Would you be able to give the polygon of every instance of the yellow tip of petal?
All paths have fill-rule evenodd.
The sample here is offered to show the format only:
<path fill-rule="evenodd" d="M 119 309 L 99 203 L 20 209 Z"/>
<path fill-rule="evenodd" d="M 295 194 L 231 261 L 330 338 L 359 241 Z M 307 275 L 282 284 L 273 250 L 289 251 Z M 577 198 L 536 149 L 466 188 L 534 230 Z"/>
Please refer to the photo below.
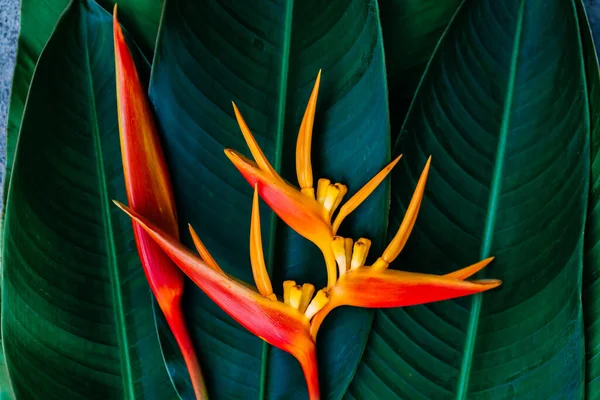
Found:
<path fill-rule="evenodd" d="M 212 256 L 195 231 L 191 225 L 192 224 L 188 224 L 188 228 L 194 244 L 199 254 L 201 259 L 211 268 L 217 272 L 224 273 Z"/>
<path fill-rule="evenodd" d="M 415 224 L 423 196 L 431 162 L 431 155 L 426 163 L 426 164 L 420 177 L 411 200 L 407 208 L 407 210 L 402 222 L 396 234 L 384 252 L 381 258 L 388 263 L 392 263 L 399 254 L 405 245 Z"/>
<path fill-rule="evenodd" d="M 333 223 L 333 232 L 336 233 L 344 219 L 352 212 L 372 193 L 391 171 L 401 158 L 403 156 L 400 155 L 377 174 L 343 205 Z"/>
<path fill-rule="evenodd" d="M 298 181 L 301 189 L 313 187 L 313 176 L 311 162 L 311 148 L 313 128 L 318 94 L 320 85 L 321 71 L 319 71 L 318 75 L 311 94 L 299 131 L 296 150 L 296 166 Z"/>
<path fill-rule="evenodd" d="M 359 240 L 354 243 L 352 258 L 350 268 L 355 269 L 364 266 L 371 244 L 370 240 L 364 238 L 360 238 Z"/>
<path fill-rule="evenodd" d="M 255 184 L 251 216 L 250 241 L 250 258 L 253 275 L 258 291 L 262 296 L 267 297 L 273 293 L 271 282 L 267 270 L 264 258 L 260 220 L 260 216 L 257 186 Z"/>
<path fill-rule="evenodd" d="M 331 183 L 330 179 L 322 178 L 318 180 L 317 191 L 317 200 L 320 204 L 324 203 L 327 190 Z"/>
<path fill-rule="evenodd" d="M 341 276 L 346 273 L 347 269 L 347 264 L 345 244 L 345 238 L 338 236 L 333 238 L 331 245 L 338 266 L 339 276 Z"/>
<path fill-rule="evenodd" d="M 310 303 L 305 313 L 305 314 L 309 320 L 328 303 L 329 299 L 327 293 L 323 290 L 319 290 L 316 295 Z"/>
<path fill-rule="evenodd" d="M 301 313 L 305 312 L 311 300 L 314 293 L 315 289 L 314 285 L 306 283 L 302 285 L 302 295 L 300 305 L 298 309 Z"/>
<path fill-rule="evenodd" d="M 289 301 L 289 305 L 295 309 L 299 309 L 301 304 L 302 298 L 302 290 L 300 286 L 296 285 L 291 287 L 290 286 Z"/>
<path fill-rule="evenodd" d="M 291 280 L 285 280 L 283 284 L 283 288 L 284 292 L 283 295 L 284 303 L 289 305 L 290 301 L 291 289 L 296 286 L 296 282 Z"/>

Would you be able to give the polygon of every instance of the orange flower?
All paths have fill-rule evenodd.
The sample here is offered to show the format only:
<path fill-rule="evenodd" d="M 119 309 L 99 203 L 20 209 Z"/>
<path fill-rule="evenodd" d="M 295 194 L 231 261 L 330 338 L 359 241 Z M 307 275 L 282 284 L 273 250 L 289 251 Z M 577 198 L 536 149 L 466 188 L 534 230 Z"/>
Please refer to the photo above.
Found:
<path fill-rule="evenodd" d="M 127 196 L 132 209 L 144 214 L 172 236 L 178 238 L 178 226 L 174 201 L 166 164 L 145 92 L 140 82 L 134 62 L 125 40 L 117 18 L 116 4 L 113 19 L 118 116 L 122 157 Z M 197 399 L 208 398 L 200 367 L 186 326 L 181 308 L 181 299 L 184 287 L 184 276 L 182 272 L 139 225 L 134 223 L 134 234 L 140 259 L 146 276 L 152 291 L 182 352 Z"/>
<path fill-rule="evenodd" d="M 407 306 L 445 300 L 481 292 L 500 286 L 501 281 L 497 279 L 465 281 L 493 261 L 493 256 L 465 268 L 443 276 L 407 272 L 387 269 L 390 263 L 394 261 L 403 248 L 414 226 L 421 203 L 431 160 L 430 157 L 420 178 L 404 218 L 395 236 L 384 252 L 372 266 L 364 266 L 370 245 L 370 241 L 363 238 L 353 243 L 352 239 L 337 237 L 333 238 L 330 244 L 338 266 L 340 278 L 328 291 L 328 301 L 324 307 L 311 321 L 311 333 L 315 338 L 322 322 L 331 310 L 341 305 L 369 308 L 386 308 Z"/>
<path fill-rule="evenodd" d="M 136 212 L 115 201 L 118 206 L 134 219 L 177 265 L 193 281 L 223 310 L 252 333 L 269 343 L 293 355 L 300 363 L 304 372 L 310 399 L 320 399 L 315 341 L 310 333 L 310 320 L 327 302 L 327 295 L 322 289 L 313 297 L 315 289 L 311 284 L 298 285 L 293 281 L 286 281 L 283 285 L 283 302 L 278 300 L 272 290 L 263 255 L 258 202 L 258 193 L 255 187 L 251 220 L 250 245 L 250 259 L 257 290 L 228 276 L 218 265 L 194 231 L 190 225 L 190 232 L 200 257 L 196 256 L 180 244 L 177 237 L 164 231 Z"/>
<path fill-rule="evenodd" d="M 310 154 L 312 137 L 312 132 L 321 73 L 319 72 L 299 130 L 296 151 L 296 169 L 300 190 L 282 179 L 273 168 L 258 145 L 235 104 L 233 106 L 237 120 L 255 162 L 248 159 L 234 150 L 226 149 L 225 153 L 248 182 L 253 186 L 257 185 L 260 196 L 286 224 L 298 233 L 318 246 L 325 258 L 328 278 L 328 287 L 332 287 L 336 280 L 336 264 L 330 243 L 345 218 L 353 211 L 374 191 L 400 159 L 399 156 L 375 176 L 340 208 L 336 218 L 332 221 L 332 217 L 348 190 L 344 184 L 333 183 L 328 179 L 319 179 L 315 195 Z"/>

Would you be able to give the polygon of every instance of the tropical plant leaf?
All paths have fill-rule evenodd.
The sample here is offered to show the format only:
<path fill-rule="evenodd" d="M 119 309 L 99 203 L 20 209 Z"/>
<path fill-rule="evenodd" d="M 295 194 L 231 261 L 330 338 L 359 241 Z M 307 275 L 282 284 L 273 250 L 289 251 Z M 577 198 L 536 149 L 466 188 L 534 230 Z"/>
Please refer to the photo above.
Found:
<path fill-rule="evenodd" d="M 5 201 L 12 167 L 15 149 L 26 99 L 35 66 L 42 50 L 49 38 L 61 14 L 68 5 L 69 0 L 46 0 L 41 2 L 36 0 L 21 0 L 21 8 L 20 29 L 16 62 L 11 91 L 7 130 L 6 169 L 3 192 Z M 129 31 L 147 54 L 151 56 L 153 51 L 162 7 L 162 0 L 106 0 L 100 2 L 106 9 L 111 9 L 114 4 L 118 2 L 120 9 L 119 13 L 121 22 L 128 27 Z"/>
<path fill-rule="evenodd" d="M 298 129 L 319 68 L 323 70 L 314 131 L 313 152 L 315 178 L 325 177 L 348 184 L 351 193 L 357 190 L 389 161 L 389 126 L 385 74 L 376 1 L 340 0 L 328 2 L 255 1 L 233 2 L 167 0 L 165 6 L 152 73 L 150 93 L 163 134 L 182 227 L 190 222 L 224 270 L 245 281 L 252 282 L 248 245 L 252 190 L 222 152 L 227 147 L 249 153 L 234 117 L 231 101 L 235 101 L 268 158 L 286 179 L 296 182 L 294 153 Z M 219 309 L 199 290 L 189 290 L 186 300 L 189 322 L 195 334 L 196 345 L 203 365 L 209 391 L 215 398 L 306 398 L 306 386 L 300 369 L 293 357 L 266 345 L 243 329 Z M 337 398 L 344 393 L 361 355 L 370 326 L 372 312 L 348 309 L 335 313 L 319 334 L 321 385 L 324 397 Z M 324 286 L 326 274 L 322 256 L 316 247 L 285 227 L 265 206 L 261 212 L 265 250 L 275 291 L 281 294 L 284 278 Z M 387 218 L 389 193 L 385 184 L 345 224 L 345 233 L 374 239 L 376 249 L 381 249 Z M 176 374 L 184 367 L 177 357 L 171 357 L 168 368 Z"/>
<path fill-rule="evenodd" d="M 493 254 L 496 258 L 483 275 L 504 280 L 504 285 L 495 291 L 473 297 L 409 308 L 377 311 L 363 360 L 349 391 L 349 398 L 422 399 L 581 398 L 583 394 L 584 341 L 580 300 L 584 225 L 587 204 L 589 159 L 589 118 L 577 17 L 573 1 L 465 1 L 433 57 L 412 106 L 393 154 L 403 153 L 406 160 L 397 167 L 392 178 L 391 233 L 397 227 L 409 201 L 410 194 L 427 157 L 432 154 L 432 166 L 421 211 L 411 238 L 395 266 L 400 269 L 443 274 Z"/>
<path fill-rule="evenodd" d="M 388 78 L 390 110 L 392 141 L 397 137 L 416 89 L 427 64 L 444 30 L 463 0 L 440 0 L 418 1 L 394 0 L 378 0 L 379 4 Z"/>
<path fill-rule="evenodd" d="M 600 361 L 598 357 L 600 353 L 600 328 L 598 324 L 600 315 L 600 249 L 598 245 L 600 240 L 600 98 L 600 72 L 592 35 L 583 4 L 578 0 L 578 13 L 585 58 L 585 63 L 590 111 L 591 139 L 591 176 L 588 209 L 585 234 L 585 260 L 583 274 L 583 299 L 586 345 L 586 398 L 593 399 L 600 399 Z"/>
<path fill-rule="evenodd" d="M 22 399 L 101 399 L 116 398 L 177 399 L 164 365 L 156 333 L 151 295 L 136 250 L 129 218 L 111 205 L 110 199 L 125 197 L 117 121 L 112 24 L 112 17 L 94 2 L 77 0 L 71 3 L 61 18 L 37 65 L 26 106 L 7 203 L 3 249 L 2 328 L 6 360 L 16 397 Z"/>

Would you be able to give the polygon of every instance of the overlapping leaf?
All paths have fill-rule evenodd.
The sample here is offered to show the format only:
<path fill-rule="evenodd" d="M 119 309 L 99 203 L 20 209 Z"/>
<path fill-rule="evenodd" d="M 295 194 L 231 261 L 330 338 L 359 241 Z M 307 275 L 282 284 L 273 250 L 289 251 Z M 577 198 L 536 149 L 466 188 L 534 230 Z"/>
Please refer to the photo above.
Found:
<path fill-rule="evenodd" d="M 114 59 L 111 16 L 93 1 L 74 1 L 69 5 L 41 56 L 33 80 L 25 111 L 7 203 L 3 250 L 2 330 L 7 363 L 16 397 L 20 399 L 73 399 L 142 398 L 177 399 L 165 368 L 155 330 L 151 296 L 135 247 L 130 219 L 111 206 L 111 198 L 125 198 L 116 110 Z"/>
<path fill-rule="evenodd" d="M 377 7 L 375 1 L 339 0 L 329 2 L 253 1 L 192 2 L 170 0 L 166 3 L 153 69 L 150 94 L 163 132 L 166 152 L 173 179 L 181 224 L 191 223 L 224 269 L 239 278 L 251 282 L 248 246 L 250 211 L 252 190 L 222 153 L 225 146 L 249 153 L 234 118 L 230 101 L 235 101 L 269 160 L 289 181 L 295 181 L 293 156 L 298 128 L 318 69 L 323 69 L 314 133 L 313 161 L 316 178 L 325 177 L 348 184 L 351 193 L 357 190 L 389 161 L 389 127 L 384 67 Z M 188 318 L 195 331 L 201 362 L 211 368 L 205 369 L 210 393 L 217 398 L 305 398 L 306 390 L 302 374 L 296 362 L 286 354 L 266 347 L 212 304 L 200 291 L 196 290 L 187 295 Z M 370 325 L 371 313 L 364 310 L 342 310 L 331 317 L 330 322 L 320 334 L 321 385 L 324 396 L 339 397 L 345 390 L 360 357 Z M 285 227 L 265 208 L 262 213 L 265 250 L 275 289 L 280 294 L 284 278 L 324 286 L 326 274 L 322 256 L 316 247 Z M 388 199 L 385 184 L 346 223 L 355 237 L 362 235 L 372 238 L 380 251 L 387 218 Z M 178 364 L 174 358 L 170 366 L 177 374 Z"/>
<path fill-rule="evenodd" d="M 6 197 L 8 184 L 12 167 L 15 149 L 26 99 L 36 63 L 60 16 L 68 5 L 69 0 L 21 0 L 20 31 L 19 35 L 17 56 L 11 92 L 7 129 L 6 168 L 4 190 L 4 200 Z M 119 3 L 122 19 L 141 47 L 151 56 L 154 46 L 163 0 L 107 0 L 100 3 L 110 10 L 114 3 Z"/>
<path fill-rule="evenodd" d="M 580 299 L 584 225 L 588 187 L 589 153 L 589 119 L 578 24 L 573 1 L 466 1 L 435 54 L 410 111 L 394 153 L 404 152 L 406 161 L 394 171 L 390 228 L 397 226 L 405 210 L 413 186 L 428 155 L 433 156 L 431 173 L 415 230 L 397 264 L 397 268 L 441 274 L 492 254 L 497 257 L 485 275 L 505 281 L 501 289 L 476 297 L 376 313 L 372 332 L 363 360 L 349 392 L 349 398 L 466 399 L 582 397 L 583 389 L 584 342 Z"/>

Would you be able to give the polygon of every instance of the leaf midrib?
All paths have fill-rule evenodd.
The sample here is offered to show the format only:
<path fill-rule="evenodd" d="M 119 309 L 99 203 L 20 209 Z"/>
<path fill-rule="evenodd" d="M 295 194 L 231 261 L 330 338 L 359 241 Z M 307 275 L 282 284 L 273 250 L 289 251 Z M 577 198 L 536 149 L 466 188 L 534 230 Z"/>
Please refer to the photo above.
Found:
<path fill-rule="evenodd" d="M 83 33 L 85 39 L 84 43 L 85 49 L 85 59 L 90 96 L 90 113 L 92 121 L 92 127 L 97 165 L 99 189 L 104 223 L 104 232 L 107 239 L 106 243 L 108 260 L 108 265 L 113 297 L 113 303 L 119 347 L 121 355 L 121 366 L 124 398 L 135 399 L 134 379 L 132 375 L 126 326 L 123 301 L 120 289 L 121 285 L 111 219 L 110 214 L 110 203 L 108 197 L 107 182 L 102 154 L 102 146 L 100 136 L 98 119 L 96 109 L 94 85 L 92 79 L 91 65 L 88 44 L 88 32 L 87 19 L 80 8 L 80 14 Z M 72 2 L 72 6 L 80 3 Z"/>
<path fill-rule="evenodd" d="M 521 42 L 525 5 L 525 1 L 521 0 L 511 58 L 511 62 L 502 119 L 494 168 L 492 177 L 490 193 L 479 259 L 488 258 L 491 249 L 497 212 L 498 201 L 500 193 L 507 139 L 510 123 L 512 106 L 514 95 L 517 67 Z M 459 376 L 456 400 L 465 400 L 468 394 L 469 382 L 480 314 L 482 305 L 482 293 L 474 295 L 471 308 L 466 335 L 464 353 Z"/>
<path fill-rule="evenodd" d="M 273 168 L 280 173 L 282 160 L 283 140 L 285 125 L 285 120 L 289 64 L 294 0 L 288 0 L 285 4 L 284 28 L 283 35 L 281 65 L 281 69 L 278 94 L 277 126 L 273 159 Z M 275 247 L 277 224 L 277 219 L 274 213 L 270 211 L 269 236 L 269 247 L 267 251 L 267 258 L 266 263 L 268 275 L 272 278 L 272 274 L 275 257 Z M 267 342 L 263 341 L 261 355 L 261 366 L 259 390 L 259 400 L 264 400 L 266 397 L 266 393 L 269 350 L 270 346 Z"/>

